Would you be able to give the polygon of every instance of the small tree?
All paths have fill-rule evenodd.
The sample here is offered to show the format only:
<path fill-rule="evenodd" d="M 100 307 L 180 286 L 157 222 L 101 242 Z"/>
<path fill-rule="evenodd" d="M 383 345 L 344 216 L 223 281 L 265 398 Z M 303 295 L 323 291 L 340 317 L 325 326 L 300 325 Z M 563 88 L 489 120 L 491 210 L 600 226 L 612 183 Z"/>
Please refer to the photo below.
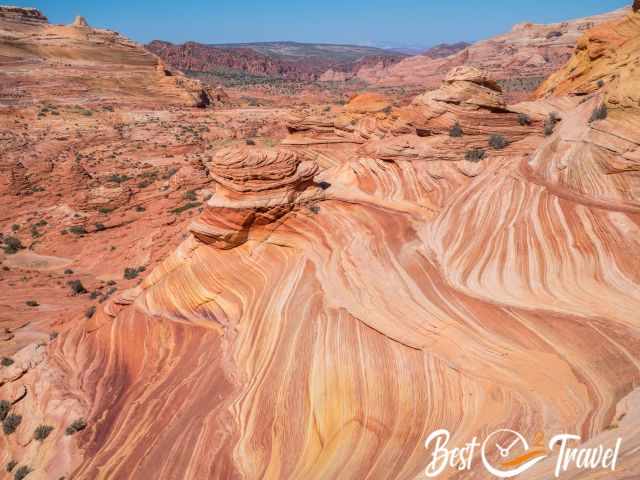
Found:
<path fill-rule="evenodd" d="M 463 136 L 463 132 L 461 127 L 458 121 L 456 121 L 449 131 L 449 136 L 453 138 L 458 138 Z"/>

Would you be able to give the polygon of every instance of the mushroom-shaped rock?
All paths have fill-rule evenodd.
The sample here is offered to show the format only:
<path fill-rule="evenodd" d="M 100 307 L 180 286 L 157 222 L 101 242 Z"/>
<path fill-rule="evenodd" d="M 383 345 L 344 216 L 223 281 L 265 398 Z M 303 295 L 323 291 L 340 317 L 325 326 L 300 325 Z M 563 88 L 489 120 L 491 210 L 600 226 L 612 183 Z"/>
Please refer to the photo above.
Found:
<path fill-rule="evenodd" d="M 199 241 L 221 249 L 229 249 L 243 244 L 249 237 L 250 232 L 258 237 L 268 232 L 276 226 L 279 219 L 294 209 L 297 205 L 319 200 L 322 195 L 320 188 L 308 188 L 319 167 L 314 161 L 305 160 L 296 152 L 277 149 L 247 148 L 240 149 L 224 149 L 218 152 L 209 164 L 210 175 L 219 184 L 215 196 L 208 202 L 206 211 L 189 228 Z"/>

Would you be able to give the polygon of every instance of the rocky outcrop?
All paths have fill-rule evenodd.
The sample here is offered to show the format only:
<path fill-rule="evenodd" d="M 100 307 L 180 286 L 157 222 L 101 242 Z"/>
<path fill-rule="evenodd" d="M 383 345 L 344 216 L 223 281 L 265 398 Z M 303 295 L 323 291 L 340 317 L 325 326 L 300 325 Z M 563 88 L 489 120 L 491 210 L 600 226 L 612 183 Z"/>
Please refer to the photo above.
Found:
<path fill-rule="evenodd" d="M 72 26 L 82 28 L 89 28 L 89 25 L 85 18 L 81 16 L 76 16 L 73 23 L 72 22 Z"/>
<path fill-rule="evenodd" d="M 207 90 L 196 80 L 188 79 L 179 72 L 172 72 L 162 65 L 159 59 L 136 44 L 112 31 L 90 28 L 83 17 L 77 17 L 72 25 L 66 26 L 48 24 L 45 17 L 35 10 L 8 8 L 0 11 L 0 31 L 3 37 L 0 47 L 0 55 L 5 63 L 15 64 L 15 72 L 0 84 L 0 103 L 11 105 L 35 103 L 45 98 L 73 104 L 77 103 L 90 90 L 95 104 L 116 104 L 129 101 L 140 104 L 165 104 L 203 106 L 214 103 Z M 90 78 L 81 73 L 90 64 L 94 70 L 94 75 Z M 17 92 L 15 85 L 21 85 Z"/>
<path fill-rule="evenodd" d="M 37 25 L 48 22 L 47 18 L 38 10 L 34 8 L 26 8 L 10 6 L 0 6 L 0 19 L 7 22 L 20 23 L 25 23 Z"/>
<path fill-rule="evenodd" d="M 363 72 L 373 68 L 383 69 L 399 61 L 406 56 L 377 49 L 360 52 L 364 47 L 334 46 L 338 54 L 332 50 L 310 44 L 306 46 L 309 51 L 305 54 L 305 46 L 301 43 L 300 53 L 288 54 L 286 49 L 276 54 L 252 48 L 251 44 L 235 46 L 219 46 L 188 42 L 181 45 L 156 40 L 145 46 L 148 50 L 158 55 L 168 64 L 175 68 L 189 72 L 216 73 L 220 70 L 230 70 L 254 76 L 272 77 L 294 81 L 342 81 L 354 77 L 362 70 Z M 350 49 L 356 52 L 349 53 Z"/>
<path fill-rule="evenodd" d="M 533 92 L 544 78 L 566 63 L 570 59 L 578 39 L 585 30 L 603 22 L 622 18 L 628 10 L 624 9 L 611 13 L 554 24 L 544 25 L 525 23 L 515 25 L 511 32 L 478 42 L 453 55 L 442 58 L 432 58 L 423 55 L 406 59 L 380 73 L 378 84 L 385 85 L 420 84 L 430 88 L 436 88 L 450 69 L 462 65 L 474 66 L 485 69 L 494 79 L 503 81 L 508 91 Z"/>

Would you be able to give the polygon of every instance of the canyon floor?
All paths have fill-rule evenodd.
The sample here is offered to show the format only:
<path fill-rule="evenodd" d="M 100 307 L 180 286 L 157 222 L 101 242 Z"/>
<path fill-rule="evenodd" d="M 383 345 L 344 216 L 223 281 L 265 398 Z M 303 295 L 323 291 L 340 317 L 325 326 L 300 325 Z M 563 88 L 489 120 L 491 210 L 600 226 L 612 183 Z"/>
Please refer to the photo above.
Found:
<path fill-rule="evenodd" d="M 433 453 L 423 443 L 433 430 L 448 429 L 455 447 L 499 429 L 513 429 L 541 445 L 560 432 L 580 435 L 584 446 L 610 445 L 623 438 L 616 471 L 570 468 L 562 479 L 631 479 L 640 476 L 640 79 L 640 12 L 626 8 L 594 22 L 568 24 L 572 54 L 522 103 L 504 93 L 494 72 L 462 59 L 430 75 L 422 91 L 373 88 L 340 96 L 312 89 L 292 96 L 261 90 L 217 88 L 187 76 L 116 32 L 91 28 L 81 18 L 71 25 L 52 25 L 36 10 L 0 6 L 0 421 L 0 478 L 13 478 L 21 467 L 29 479 L 421 479 Z M 552 478 L 556 458 L 551 455 L 517 478 Z M 439 479 L 493 478 L 477 461 L 469 471 L 446 470 Z M 489 447 L 488 459 L 501 466 L 500 448 Z M 411 58 L 390 67 L 402 77 Z"/>

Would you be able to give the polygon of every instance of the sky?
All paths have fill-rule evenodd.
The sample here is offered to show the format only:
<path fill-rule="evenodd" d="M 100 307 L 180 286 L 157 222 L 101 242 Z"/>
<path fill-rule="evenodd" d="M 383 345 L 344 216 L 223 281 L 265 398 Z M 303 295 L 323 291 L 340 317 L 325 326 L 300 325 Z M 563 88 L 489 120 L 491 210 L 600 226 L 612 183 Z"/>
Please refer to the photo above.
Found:
<path fill-rule="evenodd" d="M 205 43 L 225 43 L 287 40 L 305 42 L 354 44 L 396 47 L 411 46 L 428 47 L 442 42 L 475 41 L 509 31 L 513 24 L 522 22 L 549 23 L 606 12 L 631 4 L 631 0 L 409 0 L 268 0 L 220 0 L 216 1 L 196 0 L 103 0 L 99 2 L 84 0 L 4 0 L 9 5 L 37 7 L 54 23 L 70 23 L 76 15 L 83 15 L 91 26 L 115 30 L 139 42 L 147 42 L 158 39 L 179 43 L 190 40 Z"/>

